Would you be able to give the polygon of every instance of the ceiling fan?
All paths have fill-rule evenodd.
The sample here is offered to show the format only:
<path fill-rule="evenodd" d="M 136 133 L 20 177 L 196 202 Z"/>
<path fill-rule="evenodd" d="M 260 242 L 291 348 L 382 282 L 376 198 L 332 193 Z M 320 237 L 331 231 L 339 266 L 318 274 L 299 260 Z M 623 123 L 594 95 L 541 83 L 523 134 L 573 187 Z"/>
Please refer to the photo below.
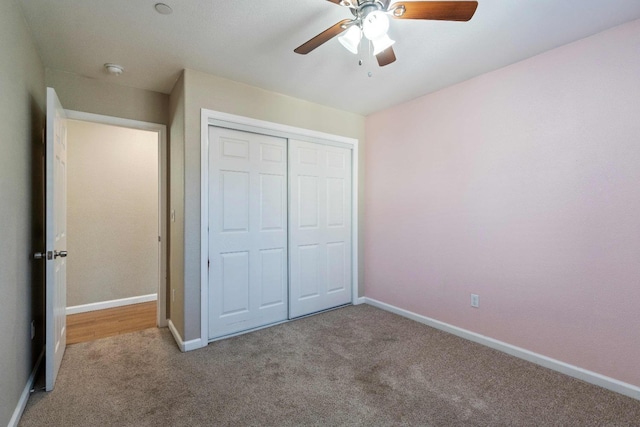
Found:
<path fill-rule="evenodd" d="M 351 52 L 357 54 L 359 45 L 363 35 L 373 43 L 373 52 L 380 66 L 384 66 L 394 62 L 396 58 L 392 46 L 395 42 L 388 36 L 389 21 L 388 16 L 398 19 L 410 19 L 460 21 L 467 21 L 472 18 L 478 5 L 477 1 L 402 1 L 390 5 L 390 0 L 326 0 L 335 4 L 348 7 L 353 15 L 354 19 L 344 19 L 293 50 L 299 54 L 306 54 L 333 38 L 345 32 L 346 33 L 338 38 L 341 44 Z"/>

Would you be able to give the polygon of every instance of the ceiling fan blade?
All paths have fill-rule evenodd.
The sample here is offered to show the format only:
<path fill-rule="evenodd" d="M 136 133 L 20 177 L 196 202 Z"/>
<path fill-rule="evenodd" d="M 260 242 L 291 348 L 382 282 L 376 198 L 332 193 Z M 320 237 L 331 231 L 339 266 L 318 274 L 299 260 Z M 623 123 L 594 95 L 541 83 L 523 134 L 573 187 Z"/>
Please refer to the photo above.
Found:
<path fill-rule="evenodd" d="M 382 67 L 392 63 L 397 60 L 393 49 L 392 46 L 388 47 L 388 48 L 376 55 L 376 58 L 380 67 Z"/>
<path fill-rule="evenodd" d="M 415 19 L 436 20 L 459 21 L 467 21 L 472 18 L 478 5 L 478 1 L 414 1 L 410 2 L 403 2 L 395 3 L 388 9 L 393 11 L 392 17 L 400 19 Z"/>
<path fill-rule="evenodd" d="M 294 52 L 300 54 L 306 54 L 310 52 L 326 42 L 332 38 L 340 34 L 345 30 L 348 25 L 353 20 L 344 19 L 306 42 L 295 49 L 294 48 Z"/>

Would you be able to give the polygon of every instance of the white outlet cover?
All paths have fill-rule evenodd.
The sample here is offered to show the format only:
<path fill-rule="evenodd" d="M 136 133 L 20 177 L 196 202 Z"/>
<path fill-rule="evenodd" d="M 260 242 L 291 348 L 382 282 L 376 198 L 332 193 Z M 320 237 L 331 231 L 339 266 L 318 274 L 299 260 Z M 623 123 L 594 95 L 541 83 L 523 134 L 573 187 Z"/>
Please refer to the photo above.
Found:
<path fill-rule="evenodd" d="M 477 308 L 479 308 L 479 295 L 475 294 L 471 294 L 471 306 Z"/>

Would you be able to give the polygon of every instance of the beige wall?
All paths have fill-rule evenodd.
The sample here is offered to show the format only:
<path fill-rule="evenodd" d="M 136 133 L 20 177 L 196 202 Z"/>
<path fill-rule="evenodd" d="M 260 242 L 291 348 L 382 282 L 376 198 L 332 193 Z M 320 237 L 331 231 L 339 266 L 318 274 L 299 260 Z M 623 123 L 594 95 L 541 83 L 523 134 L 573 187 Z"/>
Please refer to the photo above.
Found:
<path fill-rule="evenodd" d="M 185 340 L 200 338 L 200 146 L 201 142 L 200 127 L 201 108 L 209 109 L 292 126 L 355 138 L 359 140 L 361 145 L 360 158 L 360 190 L 362 195 L 363 167 L 364 117 L 351 113 L 334 109 L 192 70 L 184 70 L 184 100 L 185 104 L 184 145 L 179 141 L 172 141 L 172 148 L 184 153 L 184 158 L 179 161 L 184 169 L 184 182 L 180 189 L 176 188 L 172 195 L 172 205 L 179 207 L 184 213 L 184 218 L 174 224 L 184 231 L 184 247 L 177 244 L 172 253 L 184 259 L 184 274 L 173 281 L 177 300 L 179 293 L 184 302 L 184 328 L 179 330 Z M 362 229 L 357 243 L 362 253 Z M 363 212 L 360 208 L 360 221 L 362 224 Z M 362 272 L 362 263 L 358 267 Z"/>
<path fill-rule="evenodd" d="M 67 285 L 67 307 L 157 293 L 159 276 L 158 231 L 158 138 L 155 132 L 125 128 L 81 121 L 70 120 L 68 124 L 68 251 L 73 255 L 68 258 Z"/>
<path fill-rule="evenodd" d="M 58 70 L 46 69 L 46 84 L 55 89 L 64 108 L 72 110 L 161 124 L 168 125 L 169 96 L 166 94 L 118 85 L 115 76 L 113 83 L 97 80 Z"/>
<path fill-rule="evenodd" d="M 31 261 L 30 256 L 34 249 L 44 250 L 42 215 L 33 212 L 41 212 L 43 191 L 41 138 L 44 121 L 45 98 L 44 69 L 17 2 L 13 0 L 1 0 L 0 5 L 0 217 L 0 326 L 0 425 L 7 425 L 18 403 L 36 359 L 43 347 L 43 263 Z M 32 319 L 36 321 L 36 336 L 34 340 L 30 339 L 30 323 Z"/>

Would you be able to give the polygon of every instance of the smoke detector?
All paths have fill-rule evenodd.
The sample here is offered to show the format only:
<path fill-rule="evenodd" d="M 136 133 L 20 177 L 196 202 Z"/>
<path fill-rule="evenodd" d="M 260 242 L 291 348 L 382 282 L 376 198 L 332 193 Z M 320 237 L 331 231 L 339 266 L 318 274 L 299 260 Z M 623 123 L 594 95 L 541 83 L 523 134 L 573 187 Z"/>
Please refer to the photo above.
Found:
<path fill-rule="evenodd" d="M 125 69 L 121 66 L 116 64 L 110 63 L 105 63 L 104 66 L 105 69 L 110 75 L 117 76 L 121 75 Z"/>
<path fill-rule="evenodd" d="M 154 7 L 157 12 L 164 15 L 168 15 L 172 13 L 172 9 L 169 5 L 162 3 L 156 3 Z"/>

